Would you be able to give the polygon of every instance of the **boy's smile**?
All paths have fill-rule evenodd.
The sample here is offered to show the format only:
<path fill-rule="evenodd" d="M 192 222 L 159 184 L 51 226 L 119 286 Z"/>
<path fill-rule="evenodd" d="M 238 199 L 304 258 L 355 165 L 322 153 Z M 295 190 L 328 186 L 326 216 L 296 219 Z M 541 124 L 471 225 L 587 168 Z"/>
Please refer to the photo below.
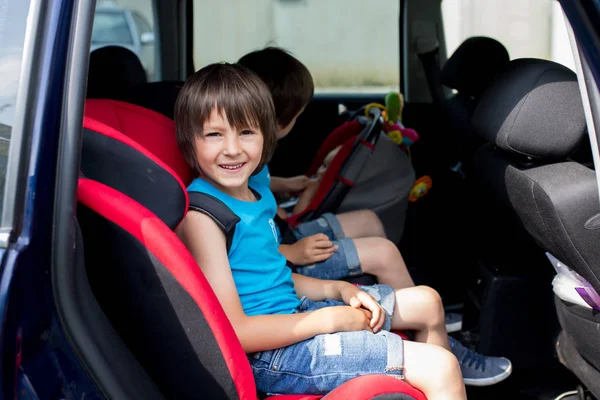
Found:
<path fill-rule="evenodd" d="M 197 161 L 202 172 L 202 177 L 224 192 L 239 199 L 247 200 L 248 194 L 248 179 L 260 163 L 263 145 L 263 135 L 258 128 L 248 126 L 240 129 L 232 127 L 226 117 L 213 108 L 209 120 L 205 122 L 201 135 L 196 136 L 195 147 Z"/>

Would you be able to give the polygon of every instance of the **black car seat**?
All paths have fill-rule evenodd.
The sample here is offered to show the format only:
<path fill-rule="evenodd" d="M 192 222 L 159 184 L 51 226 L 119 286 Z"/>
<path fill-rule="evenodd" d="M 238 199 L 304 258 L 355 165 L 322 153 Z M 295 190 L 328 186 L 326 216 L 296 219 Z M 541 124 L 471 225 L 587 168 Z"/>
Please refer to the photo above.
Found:
<path fill-rule="evenodd" d="M 93 292 L 107 317 L 123 341 L 166 398 L 256 399 L 257 395 L 249 363 L 231 325 L 196 262 L 172 231 L 187 211 L 188 197 L 183 181 L 178 175 L 186 173 L 176 161 L 180 156 L 176 146 L 173 123 L 159 114 L 133 105 L 123 109 L 121 102 L 92 100 L 86 106 L 81 172 L 78 193 L 78 213 L 85 251 L 85 265 Z M 353 379 L 327 395 L 327 399 L 369 399 L 380 398 L 404 400 L 423 400 L 424 396 L 404 382 L 390 376 L 372 375 Z M 321 395 L 289 395 L 275 397 L 279 400 L 318 400 Z M 159 158 L 147 149 L 162 143 L 158 148 Z M 104 124 L 101 119 L 112 114 L 119 115 Z M 125 131 L 116 130 L 112 124 L 119 124 Z M 135 124 L 122 123 L 131 117 Z"/>
<path fill-rule="evenodd" d="M 504 191 L 523 226 L 541 247 L 585 278 L 596 291 L 600 293 L 600 253 L 597 248 L 600 241 L 600 202 L 596 177 L 593 170 L 569 158 L 579 146 L 588 145 L 583 108 L 575 74 L 563 67 L 547 61 L 529 62 L 522 65 L 530 70 L 529 82 L 538 81 L 535 90 L 519 103 L 511 115 L 501 126 L 498 121 L 488 128 L 480 130 L 500 149 L 486 153 L 495 167 L 503 170 Z M 559 358 L 583 383 L 596 398 L 600 398 L 600 319 L 598 311 L 564 301 L 555 295 L 555 304 L 562 330 L 557 343 Z M 498 90 L 514 91 L 515 104 L 518 95 L 525 96 L 526 81 L 522 80 L 503 89 L 498 81 Z M 478 110 L 473 122 L 482 128 L 486 116 Z M 497 116 L 510 111 L 510 102 L 494 112 Z M 484 103 L 481 112 L 492 106 Z"/>
<path fill-rule="evenodd" d="M 180 81 L 162 81 L 158 82 L 153 82 L 141 83 L 128 87 L 122 98 L 123 101 L 143 107 L 157 112 L 171 119 L 174 119 L 174 106 L 178 95 L 184 83 Z"/>
<path fill-rule="evenodd" d="M 471 37 L 464 41 L 456 50 L 444 65 L 440 73 L 440 84 L 453 90 L 452 94 L 441 102 L 442 110 L 448 122 L 450 135 L 456 149 L 458 159 L 461 163 L 464 172 L 468 175 L 472 173 L 473 154 L 484 142 L 481 138 L 472 132 L 470 119 L 480 98 L 493 79 L 510 62 L 509 54 L 504 46 L 496 40 L 488 37 Z"/>
<path fill-rule="evenodd" d="M 487 37 L 472 37 L 465 40 L 455 51 L 440 71 L 439 64 L 439 47 L 435 41 L 424 41 L 425 45 L 419 55 L 431 94 L 433 105 L 445 121 L 443 125 L 448 127 L 448 132 L 439 137 L 440 146 L 446 149 L 444 156 L 453 170 L 468 175 L 472 172 L 472 159 L 473 153 L 483 142 L 480 138 L 473 134 L 469 121 L 479 99 L 496 74 L 509 62 L 509 55 L 505 47 L 497 40 Z M 447 89 L 452 89 L 453 93 L 447 97 Z"/>
<path fill-rule="evenodd" d="M 88 81 L 87 98 L 122 99 L 125 93 L 131 86 L 147 82 L 147 76 L 141 62 L 135 53 L 130 50 L 120 46 L 105 46 L 92 51 L 90 55 Z"/>
<path fill-rule="evenodd" d="M 477 207 L 474 211 L 479 222 L 470 245 L 477 252 L 481 264 L 478 289 L 481 306 L 480 350 L 493 352 L 503 350 L 516 366 L 530 367 L 543 365 L 551 360 L 553 341 L 558 328 L 553 310 L 551 283 L 553 270 L 542 249 L 528 233 L 532 224 L 538 224 L 540 210 L 536 204 L 539 194 L 534 179 L 540 171 L 551 171 L 567 159 L 583 143 L 585 136 L 585 124 L 582 105 L 575 74 L 566 67 L 549 61 L 532 59 L 512 60 L 504 71 L 494 81 L 482 97 L 471 120 L 475 131 L 488 142 L 475 153 Z M 561 188 L 561 201 L 567 201 L 571 193 Z"/>

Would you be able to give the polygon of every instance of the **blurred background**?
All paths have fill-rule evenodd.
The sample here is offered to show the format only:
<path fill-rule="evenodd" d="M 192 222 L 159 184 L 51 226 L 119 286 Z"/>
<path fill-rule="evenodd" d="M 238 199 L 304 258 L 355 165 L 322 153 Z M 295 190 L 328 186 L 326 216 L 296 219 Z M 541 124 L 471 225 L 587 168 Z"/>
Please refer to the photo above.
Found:
<path fill-rule="evenodd" d="M 308 66 L 314 77 L 318 92 L 376 92 L 399 88 L 399 43 L 397 35 L 399 19 L 399 0 L 393 0 L 243 0 L 194 0 L 194 62 L 197 69 L 209 63 L 220 61 L 234 62 L 245 53 L 269 45 L 281 46 L 292 52 Z M 557 1 L 541 0 L 442 0 L 443 26 L 435 28 L 444 30 L 448 57 L 463 40 L 471 36 L 491 36 L 506 46 L 512 58 L 533 57 L 553 60 L 573 68 L 573 62 L 562 13 Z M 138 42 L 143 32 L 154 30 L 152 0 L 113 0 L 98 2 L 98 12 L 106 14 L 95 21 L 94 32 L 96 46 L 113 41 L 136 47 L 135 29 L 126 25 L 136 25 L 135 19 L 146 21 L 145 25 L 139 21 Z M 150 75 L 154 73 L 154 45 L 150 35 L 146 35 L 146 41 L 135 48 Z M 115 36 L 114 24 L 122 26 L 120 39 Z M 133 17 L 117 12 L 118 9 L 131 10 Z M 101 33 L 111 31 L 111 38 Z"/>

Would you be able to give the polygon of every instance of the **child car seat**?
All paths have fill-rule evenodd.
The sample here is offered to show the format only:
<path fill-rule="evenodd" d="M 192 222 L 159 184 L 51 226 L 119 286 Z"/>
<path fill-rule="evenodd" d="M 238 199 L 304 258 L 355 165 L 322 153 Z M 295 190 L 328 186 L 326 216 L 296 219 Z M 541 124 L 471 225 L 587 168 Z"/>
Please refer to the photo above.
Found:
<path fill-rule="evenodd" d="M 88 101 L 85 118 L 82 163 L 78 194 L 78 214 L 84 241 L 86 270 L 95 296 L 116 331 L 166 398 L 256 399 L 257 395 L 249 363 L 231 325 L 196 262 L 172 231 L 185 213 L 188 200 L 184 182 L 191 172 L 181 169 L 172 122 L 151 111 L 113 101 Z M 381 375 L 371 375 L 353 379 L 328 394 L 327 399 L 371 399 L 384 394 L 389 399 L 424 400 L 423 394 L 397 378 Z M 321 395 L 288 395 L 276 397 L 280 400 L 318 400 Z M 105 124 L 95 119 L 111 115 L 111 108 L 115 114 Z M 146 149 L 157 143 L 163 144 L 157 148 L 158 156 Z M 120 132 L 109 125 L 118 123 L 125 131 Z M 137 124 L 127 123 L 132 118 Z M 131 138 L 140 139 L 142 145 Z"/>
<path fill-rule="evenodd" d="M 333 137 L 329 142 L 324 142 L 328 146 L 343 143 L 341 148 L 331 162 L 314 197 L 305 210 L 287 219 L 292 227 L 302 222 L 314 219 L 327 212 L 336 212 L 339 206 L 359 175 L 374 149 L 379 138 L 383 121 L 380 109 L 372 108 L 372 120 L 367 123 L 360 133 L 354 133 L 361 124 L 356 124 L 357 120 L 342 126 L 332 133 Z M 334 147 L 326 151 L 318 151 L 325 154 Z"/>
<path fill-rule="evenodd" d="M 329 152 L 340 145 L 340 150 L 333 159 L 325 173 L 315 196 L 306 210 L 288 219 L 292 226 L 304 221 L 313 219 L 325 212 L 335 212 L 339 213 L 356 210 L 369 209 L 375 212 L 381 220 L 388 238 L 395 243 L 399 242 L 403 233 L 409 194 L 415 179 L 414 170 L 406 153 L 385 135 L 378 132 L 372 143 L 362 142 L 369 150 L 364 153 L 365 158 L 355 160 L 351 152 L 357 137 L 364 125 L 364 121 L 352 120 L 341 125 L 330 134 L 320 147 L 306 175 L 313 176 Z M 342 187 L 345 192 L 336 194 Z"/>

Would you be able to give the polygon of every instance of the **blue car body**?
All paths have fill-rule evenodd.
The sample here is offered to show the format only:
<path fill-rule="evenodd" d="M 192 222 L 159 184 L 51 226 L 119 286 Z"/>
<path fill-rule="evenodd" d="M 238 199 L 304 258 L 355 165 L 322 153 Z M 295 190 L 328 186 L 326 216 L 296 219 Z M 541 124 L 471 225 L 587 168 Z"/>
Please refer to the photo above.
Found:
<path fill-rule="evenodd" d="M 53 227 L 55 214 L 59 204 L 55 203 L 56 174 L 59 157 L 61 111 L 65 104 L 65 87 L 68 56 L 76 27 L 73 23 L 73 16 L 82 2 L 74 0 L 48 0 L 43 3 L 32 1 L 30 14 L 38 14 L 40 23 L 35 37 L 27 37 L 25 58 L 33 54 L 31 69 L 26 71 L 33 78 L 26 99 L 20 97 L 17 112 L 28 111 L 28 126 L 21 126 L 22 133 L 15 127 L 11 141 L 11 156 L 16 154 L 18 163 L 8 166 L 7 190 L 13 191 L 14 201 L 5 202 L 4 214 L 11 213 L 11 225 L 0 231 L 7 246 L 0 249 L 1 266 L 0 271 L 0 399 L 93 399 L 102 397 L 73 350 L 59 325 L 53 292 L 51 266 L 54 254 Z M 593 73 L 594 84 L 600 86 L 600 2 L 596 1 L 584 3 L 572 0 L 560 1 Z M 28 48 L 36 39 L 36 48 Z"/>

